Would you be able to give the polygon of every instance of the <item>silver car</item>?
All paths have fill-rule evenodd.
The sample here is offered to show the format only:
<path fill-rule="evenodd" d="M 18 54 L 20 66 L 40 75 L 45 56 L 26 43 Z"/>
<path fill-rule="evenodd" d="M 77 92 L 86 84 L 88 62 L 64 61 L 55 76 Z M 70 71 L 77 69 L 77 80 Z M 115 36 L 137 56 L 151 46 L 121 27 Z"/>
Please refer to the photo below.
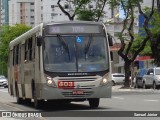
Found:
<path fill-rule="evenodd" d="M 147 73 L 143 76 L 143 88 L 150 87 L 152 87 L 154 89 L 158 88 L 160 85 L 160 67 L 155 67 L 153 68 L 149 68 Z"/>
<path fill-rule="evenodd" d="M 2 75 L 0 75 L 0 86 L 4 86 L 2 87 L 7 88 L 8 86 L 8 81 L 6 77 Z"/>
<path fill-rule="evenodd" d="M 121 84 L 123 84 L 124 83 L 125 75 L 121 73 L 113 73 L 112 76 L 112 85 Z"/>

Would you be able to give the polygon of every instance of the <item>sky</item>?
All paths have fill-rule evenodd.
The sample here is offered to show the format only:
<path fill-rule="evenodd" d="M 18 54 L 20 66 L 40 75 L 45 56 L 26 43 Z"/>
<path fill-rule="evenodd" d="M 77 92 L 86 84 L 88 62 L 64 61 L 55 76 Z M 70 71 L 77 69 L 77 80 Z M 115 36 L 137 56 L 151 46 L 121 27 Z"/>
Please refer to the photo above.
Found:
<path fill-rule="evenodd" d="M 119 9 L 119 18 L 124 18 L 125 17 L 124 12 L 124 11 L 120 6 Z"/>

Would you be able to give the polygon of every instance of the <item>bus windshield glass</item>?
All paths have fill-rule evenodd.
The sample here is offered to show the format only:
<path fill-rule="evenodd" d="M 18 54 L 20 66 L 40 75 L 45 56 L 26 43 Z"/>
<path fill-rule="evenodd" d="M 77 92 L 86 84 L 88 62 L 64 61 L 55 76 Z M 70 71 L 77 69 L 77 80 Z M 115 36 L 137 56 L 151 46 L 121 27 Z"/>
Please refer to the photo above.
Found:
<path fill-rule="evenodd" d="M 76 36 L 66 35 L 46 36 L 44 39 L 44 43 L 43 47 L 44 55 L 43 54 L 44 60 L 44 67 L 45 71 L 52 72 L 95 72 L 107 70 L 109 67 L 109 59 L 106 50 L 106 38 L 103 36 L 97 36 L 99 35 L 94 36 L 89 34 L 87 35 L 80 35 Z"/>

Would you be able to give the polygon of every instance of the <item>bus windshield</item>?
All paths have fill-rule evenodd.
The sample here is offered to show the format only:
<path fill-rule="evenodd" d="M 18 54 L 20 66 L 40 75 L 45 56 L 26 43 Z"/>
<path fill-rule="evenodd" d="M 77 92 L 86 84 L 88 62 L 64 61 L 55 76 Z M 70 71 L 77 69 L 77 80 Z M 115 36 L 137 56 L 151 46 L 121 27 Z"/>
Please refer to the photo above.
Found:
<path fill-rule="evenodd" d="M 45 71 L 54 72 L 94 72 L 107 70 L 109 67 L 109 59 L 106 50 L 106 38 L 103 36 L 82 35 L 76 36 L 66 35 L 68 36 L 62 35 L 58 35 L 54 36 L 46 36 L 44 39 L 43 51 L 44 53 L 43 57 L 44 59 L 44 67 Z"/>

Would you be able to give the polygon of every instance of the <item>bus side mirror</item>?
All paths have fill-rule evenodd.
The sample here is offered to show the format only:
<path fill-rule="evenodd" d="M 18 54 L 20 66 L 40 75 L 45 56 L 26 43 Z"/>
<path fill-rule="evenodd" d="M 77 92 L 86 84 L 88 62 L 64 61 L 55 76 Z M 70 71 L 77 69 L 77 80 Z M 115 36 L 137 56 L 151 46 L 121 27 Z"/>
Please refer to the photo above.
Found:
<path fill-rule="evenodd" d="M 41 46 L 42 44 L 42 36 L 37 36 L 37 46 Z"/>
<path fill-rule="evenodd" d="M 107 33 L 108 37 L 109 46 L 113 46 L 113 42 L 112 37 L 109 33 Z"/>

